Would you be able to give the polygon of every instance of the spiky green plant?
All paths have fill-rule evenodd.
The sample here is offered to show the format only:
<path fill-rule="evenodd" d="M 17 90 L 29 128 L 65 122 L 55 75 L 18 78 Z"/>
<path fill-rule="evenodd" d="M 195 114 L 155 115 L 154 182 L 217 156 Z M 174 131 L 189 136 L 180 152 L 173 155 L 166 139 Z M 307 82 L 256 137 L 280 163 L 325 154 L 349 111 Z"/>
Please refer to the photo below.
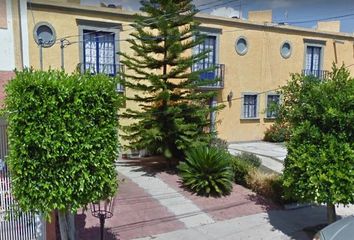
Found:
<path fill-rule="evenodd" d="M 231 165 L 230 165 L 232 157 L 229 153 L 224 150 L 213 147 L 208 147 L 200 146 L 186 152 L 186 157 L 185 161 L 180 163 L 178 167 L 184 186 L 199 195 L 208 196 L 220 196 L 229 194 L 232 189 L 233 173 Z"/>

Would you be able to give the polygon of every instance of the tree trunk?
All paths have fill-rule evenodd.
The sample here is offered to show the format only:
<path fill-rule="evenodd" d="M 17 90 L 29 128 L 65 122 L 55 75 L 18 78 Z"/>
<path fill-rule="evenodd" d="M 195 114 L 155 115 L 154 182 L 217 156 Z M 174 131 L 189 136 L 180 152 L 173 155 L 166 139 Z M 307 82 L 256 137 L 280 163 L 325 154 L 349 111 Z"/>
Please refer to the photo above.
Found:
<path fill-rule="evenodd" d="M 327 203 L 327 220 L 328 224 L 330 224 L 336 221 L 336 212 L 335 205 L 330 203 Z"/>
<path fill-rule="evenodd" d="M 75 227 L 74 216 L 70 211 L 66 210 L 59 210 L 58 213 L 59 226 L 60 230 L 61 240 L 75 240 Z"/>

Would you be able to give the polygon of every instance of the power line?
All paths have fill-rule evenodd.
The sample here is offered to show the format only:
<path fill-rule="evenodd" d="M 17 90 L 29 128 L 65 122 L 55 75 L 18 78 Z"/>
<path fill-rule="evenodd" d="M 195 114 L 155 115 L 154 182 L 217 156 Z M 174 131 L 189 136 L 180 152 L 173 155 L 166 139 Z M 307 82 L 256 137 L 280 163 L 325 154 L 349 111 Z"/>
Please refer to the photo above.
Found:
<path fill-rule="evenodd" d="M 320 21 L 330 20 L 334 19 L 343 18 L 347 17 L 354 16 L 354 13 L 349 13 L 351 14 L 347 14 L 335 16 L 323 18 L 311 19 L 311 20 L 295 21 L 288 21 L 285 23 L 292 24 L 297 24 L 308 23 Z"/>
<path fill-rule="evenodd" d="M 211 4 L 213 5 L 206 8 L 200 9 L 197 10 L 202 11 L 203 11 L 220 6 L 234 2 L 237 2 L 241 0 L 230 0 L 228 1 L 223 3 L 219 3 L 220 1 L 215 1 L 207 3 L 202 4 L 198 6 L 196 6 L 197 8 L 202 6 L 206 6 Z M 100 30 L 92 31 L 95 32 L 100 32 L 108 30 L 119 29 L 120 27 L 127 26 L 131 26 L 131 24 L 123 24 L 119 26 L 109 27 L 111 28 L 105 28 L 104 30 Z M 143 22 L 147 24 L 148 26 L 158 22 L 158 19 L 151 18 L 149 19 L 145 19 Z M 85 32 L 84 34 L 72 35 L 62 37 L 58 38 L 61 39 L 66 38 L 64 39 L 76 37 L 85 36 Z M 168 14 L 164 14 L 160 16 L 162 17 L 167 17 L 176 13 L 170 13 Z M 121 32 L 132 30 L 135 28 L 133 27 L 132 27 L 125 29 L 121 30 Z M 178 13 L 182 13 L 183 11 L 178 12 Z M 220 4 L 214 5 L 217 3 L 218 3 Z M 150 21 L 153 20 L 152 22 L 147 22 Z M 173 19 L 171 18 L 166 18 L 169 19 Z M 93 33 L 91 32 L 87 34 Z M 110 33 L 113 34 L 115 33 Z"/>

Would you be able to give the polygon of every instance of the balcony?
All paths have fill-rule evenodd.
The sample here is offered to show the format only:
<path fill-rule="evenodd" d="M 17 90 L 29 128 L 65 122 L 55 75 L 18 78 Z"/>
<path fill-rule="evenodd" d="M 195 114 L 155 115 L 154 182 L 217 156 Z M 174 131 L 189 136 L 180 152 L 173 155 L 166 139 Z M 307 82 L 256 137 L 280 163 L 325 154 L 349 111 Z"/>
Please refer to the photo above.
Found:
<path fill-rule="evenodd" d="M 323 70 L 316 70 L 304 69 L 303 71 L 302 69 L 302 74 L 306 76 L 313 76 L 318 78 L 322 80 L 328 77 L 329 71 Z"/>
<path fill-rule="evenodd" d="M 94 75 L 94 74 L 101 73 L 106 74 L 112 77 L 118 76 L 125 72 L 125 66 L 121 64 L 108 64 L 84 63 L 80 63 L 79 62 L 78 67 L 82 73 L 87 72 L 88 72 Z M 125 88 L 122 84 L 118 84 L 117 87 L 116 91 L 119 92 L 124 92 Z"/>
<path fill-rule="evenodd" d="M 208 81 L 212 80 L 217 79 L 217 82 L 210 84 L 199 86 L 199 89 L 206 90 L 212 90 L 223 89 L 224 87 L 224 81 L 225 65 L 223 64 L 208 65 L 202 64 L 195 64 L 192 68 L 192 72 L 204 70 L 202 69 L 216 68 L 209 71 L 203 72 L 200 75 L 200 79 L 203 80 Z"/>

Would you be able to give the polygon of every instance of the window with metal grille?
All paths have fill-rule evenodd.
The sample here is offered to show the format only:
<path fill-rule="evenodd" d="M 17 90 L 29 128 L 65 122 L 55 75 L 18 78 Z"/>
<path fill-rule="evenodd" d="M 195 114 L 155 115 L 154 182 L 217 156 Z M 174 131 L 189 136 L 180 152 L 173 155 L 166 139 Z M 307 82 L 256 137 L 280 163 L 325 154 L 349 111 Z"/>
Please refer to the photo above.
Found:
<path fill-rule="evenodd" d="M 257 101 L 258 97 L 255 93 L 254 95 L 244 95 L 243 110 L 243 117 L 246 118 L 257 118 L 258 114 L 257 113 Z"/>
<path fill-rule="evenodd" d="M 277 117 L 277 106 L 279 105 L 280 101 L 280 96 L 277 94 L 271 94 L 267 95 L 267 110 L 266 117 L 269 118 L 273 118 Z"/>
<path fill-rule="evenodd" d="M 117 74 L 116 63 L 115 36 L 115 34 L 111 32 L 101 32 L 86 30 L 84 30 L 84 45 L 83 43 L 84 51 L 84 70 L 94 74 L 97 73 L 104 73 L 113 76 Z"/>
<path fill-rule="evenodd" d="M 214 67 L 216 64 L 216 45 L 217 37 L 213 35 L 208 35 L 207 37 L 206 35 L 204 42 L 196 46 L 196 54 L 203 53 L 201 52 L 210 51 L 207 53 L 207 57 L 203 59 L 194 65 L 194 70 L 202 70 Z M 216 71 L 214 70 L 213 70 L 201 73 L 201 79 L 215 79 L 216 77 Z"/>
<path fill-rule="evenodd" d="M 321 47 L 313 46 L 307 46 L 306 53 L 306 68 L 305 70 L 307 71 L 306 75 L 313 75 L 318 77 L 320 73 L 321 67 L 321 53 L 322 49 Z"/>

